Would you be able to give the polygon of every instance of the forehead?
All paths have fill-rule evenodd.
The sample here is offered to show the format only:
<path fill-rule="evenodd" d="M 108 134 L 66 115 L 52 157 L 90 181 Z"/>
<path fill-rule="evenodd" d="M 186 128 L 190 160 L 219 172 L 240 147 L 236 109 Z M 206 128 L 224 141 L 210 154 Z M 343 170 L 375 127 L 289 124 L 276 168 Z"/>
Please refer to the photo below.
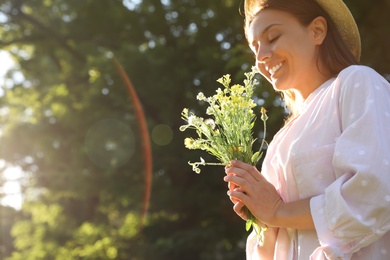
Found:
<path fill-rule="evenodd" d="M 249 26 L 247 30 L 247 34 L 249 42 L 251 42 L 265 33 L 275 25 L 288 26 L 293 26 L 299 24 L 297 19 L 292 15 L 287 12 L 275 9 L 264 9 L 257 14 Z"/>

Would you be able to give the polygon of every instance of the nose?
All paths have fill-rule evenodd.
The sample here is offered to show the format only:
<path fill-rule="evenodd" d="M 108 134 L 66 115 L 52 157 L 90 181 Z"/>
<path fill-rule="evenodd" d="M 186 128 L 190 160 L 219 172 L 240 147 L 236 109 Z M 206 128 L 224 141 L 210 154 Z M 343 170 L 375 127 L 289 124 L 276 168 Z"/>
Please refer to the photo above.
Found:
<path fill-rule="evenodd" d="M 256 59 L 257 63 L 265 63 L 267 59 L 269 59 L 272 55 L 271 48 L 270 50 L 269 46 L 263 45 L 262 46 L 258 48 L 256 55 Z"/>

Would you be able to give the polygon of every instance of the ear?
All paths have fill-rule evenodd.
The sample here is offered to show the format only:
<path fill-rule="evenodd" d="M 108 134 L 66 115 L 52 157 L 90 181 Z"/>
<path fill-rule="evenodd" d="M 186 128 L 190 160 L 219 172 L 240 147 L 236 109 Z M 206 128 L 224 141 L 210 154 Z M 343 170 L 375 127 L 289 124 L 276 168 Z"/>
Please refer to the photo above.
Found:
<path fill-rule="evenodd" d="M 318 16 L 310 23 L 309 28 L 311 30 L 314 43 L 317 45 L 321 45 L 323 42 L 327 34 L 327 22 L 325 18 L 321 16 Z"/>

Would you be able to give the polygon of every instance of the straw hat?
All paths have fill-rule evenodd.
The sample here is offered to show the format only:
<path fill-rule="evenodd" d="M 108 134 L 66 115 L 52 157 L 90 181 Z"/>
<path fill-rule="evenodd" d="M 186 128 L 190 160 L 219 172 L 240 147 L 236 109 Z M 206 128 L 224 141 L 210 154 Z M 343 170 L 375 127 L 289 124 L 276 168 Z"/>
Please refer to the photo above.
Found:
<path fill-rule="evenodd" d="M 359 31 L 356 23 L 349 9 L 342 0 L 315 0 L 328 14 L 335 24 L 339 32 L 344 40 L 346 44 L 352 52 L 357 60 L 360 61 L 361 51 L 361 41 Z"/>

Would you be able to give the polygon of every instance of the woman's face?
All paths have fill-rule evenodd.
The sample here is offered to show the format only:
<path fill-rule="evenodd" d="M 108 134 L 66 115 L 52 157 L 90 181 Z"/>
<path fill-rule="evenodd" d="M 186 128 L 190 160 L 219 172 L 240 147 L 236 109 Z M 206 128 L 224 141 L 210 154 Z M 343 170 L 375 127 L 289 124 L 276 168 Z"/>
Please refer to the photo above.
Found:
<path fill-rule="evenodd" d="M 321 32 L 321 28 L 317 28 L 318 24 L 314 26 L 314 20 L 309 26 L 303 26 L 295 17 L 288 13 L 283 11 L 272 9 L 263 9 L 255 18 L 252 22 L 247 31 L 248 39 L 250 47 L 255 54 L 256 60 L 256 64 L 263 76 L 267 78 L 270 83 L 272 83 L 275 89 L 280 91 L 289 90 L 297 90 L 305 98 L 321 84 L 325 81 L 324 75 L 320 73 L 317 64 L 318 46 L 322 44 L 322 40 L 318 40 L 318 36 Z M 326 21 L 325 23 L 325 33 L 326 35 Z"/>

